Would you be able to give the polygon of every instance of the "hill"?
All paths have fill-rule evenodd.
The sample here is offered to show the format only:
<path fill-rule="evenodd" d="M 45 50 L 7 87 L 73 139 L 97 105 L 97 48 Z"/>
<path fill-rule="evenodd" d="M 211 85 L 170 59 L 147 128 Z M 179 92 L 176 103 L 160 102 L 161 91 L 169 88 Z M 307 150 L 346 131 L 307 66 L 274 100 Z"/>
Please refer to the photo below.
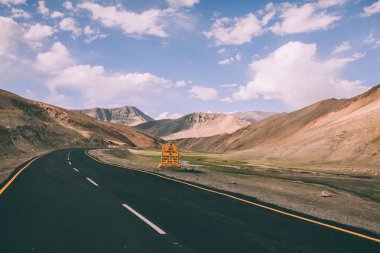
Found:
<path fill-rule="evenodd" d="M 127 125 L 130 126 L 134 126 L 146 122 L 153 121 L 153 119 L 147 115 L 137 108 L 132 106 L 126 106 L 122 107 L 109 109 L 101 108 L 84 109 L 82 110 L 76 110 L 76 112 L 90 116 L 98 120 Z"/>
<path fill-rule="evenodd" d="M 294 112 L 276 115 L 238 130 L 232 133 L 204 138 L 183 139 L 177 141 L 184 149 L 213 152 L 232 152 L 237 159 L 279 159 L 324 162 L 342 161 L 353 162 L 362 162 L 368 164 L 375 164 L 380 162 L 380 84 L 365 93 L 350 99 L 332 99 L 324 100 Z"/>
<path fill-rule="evenodd" d="M 26 99 L 6 91 L 0 89 L 0 157 L 13 156 L 35 153 L 42 151 L 68 147 L 104 147 L 110 145 L 124 145 L 130 147 L 151 148 L 159 146 L 159 140 L 142 133 L 131 127 L 105 122 L 101 122 L 82 114 L 47 104 Z"/>

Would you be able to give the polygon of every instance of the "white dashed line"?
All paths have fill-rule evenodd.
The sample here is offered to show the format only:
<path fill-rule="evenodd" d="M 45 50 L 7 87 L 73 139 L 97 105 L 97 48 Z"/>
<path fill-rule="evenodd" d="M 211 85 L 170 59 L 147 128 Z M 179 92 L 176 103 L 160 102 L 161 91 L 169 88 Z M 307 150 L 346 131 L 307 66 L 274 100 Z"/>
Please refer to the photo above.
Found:
<path fill-rule="evenodd" d="M 71 162 L 69 162 L 69 165 L 71 165 Z"/>
<path fill-rule="evenodd" d="M 94 185 L 98 187 L 99 185 L 95 182 L 89 178 L 87 177 L 86 179 Z"/>
<path fill-rule="evenodd" d="M 74 171 L 79 172 L 79 170 L 75 168 L 73 168 Z"/>
<path fill-rule="evenodd" d="M 126 208 L 135 215 L 142 220 L 156 231 L 160 234 L 163 235 L 164 235 L 167 233 L 160 228 L 151 222 L 136 211 L 132 208 L 126 204 L 122 204 L 122 206 L 124 206 Z"/>

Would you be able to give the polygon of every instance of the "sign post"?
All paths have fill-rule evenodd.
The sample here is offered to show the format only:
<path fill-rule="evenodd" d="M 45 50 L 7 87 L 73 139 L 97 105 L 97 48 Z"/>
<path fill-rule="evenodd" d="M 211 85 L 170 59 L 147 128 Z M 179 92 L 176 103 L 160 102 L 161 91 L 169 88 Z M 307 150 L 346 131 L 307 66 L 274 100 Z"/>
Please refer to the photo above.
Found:
<path fill-rule="evenodd" d="M 162 151 L 161 158 L 160 167 L 175 167 L 179 168 L 180 166 L 179 154 L 179 150 L 178 146 L 173 143 L 174 142 L 170 142 L 162 146 Z"/>

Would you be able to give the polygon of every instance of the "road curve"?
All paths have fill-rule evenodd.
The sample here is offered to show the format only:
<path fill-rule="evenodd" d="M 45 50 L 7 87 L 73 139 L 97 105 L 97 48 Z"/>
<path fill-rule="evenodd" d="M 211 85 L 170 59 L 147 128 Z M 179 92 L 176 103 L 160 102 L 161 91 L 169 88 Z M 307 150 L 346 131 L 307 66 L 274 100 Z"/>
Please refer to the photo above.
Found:
<path fill-rule="evenodd" d="M 375 239 L 368 239 L 269 210 L 261 207 L 248 204 L 238 200 L 188 185 L 132 170 L 128 170 L 97 162 L 86 155 L 83 149 L 55 151 L 34 161 L 28 166 L 20 166 L 7 181 L 0 185 L 0 253 L 35 252 L 198 252 L 380 252 L 380 243 L 375 240 L 380 236 L 370 232 L 325 221 L 321 222 Z M 298 214 L 237 194 L 229 194 L 237 197 L 273 208 L 320 222 L 315 218 Z"/>

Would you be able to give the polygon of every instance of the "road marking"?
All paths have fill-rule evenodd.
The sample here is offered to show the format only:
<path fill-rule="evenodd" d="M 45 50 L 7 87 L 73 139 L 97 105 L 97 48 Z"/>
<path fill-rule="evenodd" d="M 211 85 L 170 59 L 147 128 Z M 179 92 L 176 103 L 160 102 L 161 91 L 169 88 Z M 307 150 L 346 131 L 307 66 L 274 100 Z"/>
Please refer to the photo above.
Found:
<path fill-rule="evenodd" d="M 79 172 L 79 170 L 75 168 L 72 169 L 75 170 L 77 172 Z"/>
<path fill-rule="evenodd" d="M 164 235 L 167 233 L 164 231 L 160 228 L 147 219 L 132 208 L 126 204 L 122 204 L 122 206 L 123 206 L 138 217 L 160 234 L 163 235 Z"/>
<path fill-rule="evenodd" d="M 46 153 L 36 157 L 33 159 L 27 164 L 16 173 L 4 186 L 4 187 L 0 189 L 0 195 L 5 191 L 16 178 L 21 172 L 29 166 L 36 160 L 52 152 L 47 152 L 49 153 Z"/>
<path fill-rule="evenodd" d="M 69 162 L 69 165 L 71 165 L 71 162 Z"/>
<path fill-rule="evenodd" d="M 100 163 L 117 167 L 131 170 L 159 177 L 167 180 L 172 181 L 205 191 L 220 195 L 246 203 L 255 206 L 291 217 L 319 225 L 325 227 L 339 231 L 345 233 L 369 240 L 380 243 L 380 239 L 369 236 L 339 227 L 322 222 L 308 218 L 297 215 L 284 211 L 279 210 L 268 206 L 251 201 L 247 200 L 225 193 L 214 190 L 209 189 L 196 185 L 186 182 L 165 176 L 151 172 L 145 171 L 138 169 L 130 168 L 111 163 L 107 163 L 100 160 L 88 154 L 86 149 L 85 154 L 92 159 Z"/>
<path fill-rule="evenodd" d="M 95 182 L 94 181 L 87 177 L 86 179 L 93 184 L 98 187 L 99 185 Z"/>
<path fill-rule="evenodd" d="M 69 156 L 67 160 L 69 161 Z"/>

